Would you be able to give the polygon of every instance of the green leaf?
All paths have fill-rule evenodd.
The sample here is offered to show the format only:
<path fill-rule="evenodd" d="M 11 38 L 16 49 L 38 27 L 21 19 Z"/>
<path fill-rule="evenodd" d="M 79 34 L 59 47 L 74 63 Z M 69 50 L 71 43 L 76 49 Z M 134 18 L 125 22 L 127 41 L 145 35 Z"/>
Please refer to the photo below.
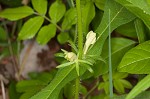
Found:
<path fill-rule="evenodd" d="M 112 55 L 111 53 L 112 59 L 112 69 L 115 70 L 116 70 L 117 67 L 121 61 L 122 58 L 126 52 L 130 49 L 135 46 L 135 41 L 130 40 L 125 38 L 112 38 L 111 41 L 112 49 L 111 47 L 112 51 Z M 102 54 L 101 54 L 105 61 L 106 60 L 107 60 L 107 64 L 105 64 L 105 66 L 108 65 L 108 40 L 107 40 L 104 45 L 103 47 Z"/>
<path fill-rule="evenodd" d="M 118 68 L 119 71 L 124 72 L 132 73 L 137 74 L 149 74 L 150 72 L 149 62 L 150 60 L 150 50 L 149 52 L 150 46 L 150 41 L 147 41 L 145 42 L 141 44 L 140 44 L 127 52 L 124 56 Z"/>
<path fill-rule="evenodd" d="M 19 34 L 19 35 L 18 39 L 21 40 L 33 38 L 38 31 L 42 25 L 44 20 L 43 17 L 38 16 L 33 18 L 32 18 L 27 21 L 23 26 Z"/>
<path fill-rule="evenodd" d="M 64 53 L 57 53 L 56 52 L 55 57 L 60 57 L 64 58 L 65 57 Z"/>
<path fill-rule="evenodd" d="M 120 81 L 123 85 L 125 88 L 129 88 L 129 89 L 133 87 L 131 83 L 128 81 L 124 79 L 120 79 Z"/>
<path fill-rule="evenodd" d="M 65 32 L 61 32 L 63 33 L 58 34 L 57 39 L 60 44 L 63 44 L 67 42 L 69 38 L 69 34 Z"/>
<path fill-rule="evenodd" d="M 78 60 L 79 62 L 84 63 L 90 65 L 94 65 L 90 62 L 85 60 Z"/>
<path fill-rule="evenodd" d="M 56 68 L 60 68 L 64 67 L 69 66 L 75 63 L 76 62 L 66 62 L 68 63 L 64 63 L 57 66 Z"/>
<path fill-rule="evenodd" d="M 80 83 L 79 89 L 80 87 L 80 91 L 82 95 L 86 95 L 87 94 L 87 90 L 86 87 L 81 84 Z"/>
<path fill-rule="evenodd" d="M 62 23 L 62 28 L 63 30 L 67 30 L 71 28 L 71 26 L 77 23 L 77 15 L 76 8 L 70 8 L 65 14 L 64 19 Z"/>
<path fill-rule="evenodd" d="M 51 40 L 51 38 L 52 38 L 55 36 L 56 32 L 56 26 L 52 24 L 50 24 L 46 26 L 43 26 L 40 30 L 36 39 L 39 44 L 43 44 L 43 45 L 47 43 L 47 42 Z"/>
<path fill-rule="evenodd" d="M 150 5 L 150 1 L 148 0 L 145 1 L 149 4 L 147 5 Z"/>
<path fill-rule="evenodd" d="M 50 72 L 51 73 L 47 72 L 42 72 L 38 73 L 36 72 L 32 72 L 28 74 L 30 78 L 30 79 L 37 80 L 42 81 L 40 82 L 48 83 L 52 80 L 53 76 L 54 75 Z"/>
<path fill-rule="evenodd" d="M 73 50 L 77 53 L 78 53 L 78 50 L 76 46 L 73 41 L 69 40 L 68 42 L 70 47 L 71 46 Z"/>
<path fill-rule="evenodd" d="M 11 56 L 10 51 L 8 46 L 9 46 L 8 42 L 6 45 L 4 41 L 3 46 L 4 46 L 3 49 L 0 54 L 1 56 L 0 55 L 1 59 L 3 57 L 7 57 Z M 11 42 L 11 44 L 13 51 L 14 55 L 17 55 L 17 51 L 18 45 L 17 47 L 17 42 Z"/>
<path fill-rule="evenodd" d="M 134 18 L 135 20 L 135 16 L 127 10 L 124 7 L 117 3 L 112 0 L 107 0 L 106 5 L 104 10 L 104 14 L 102 20 L 100 24 L 96 30 L 95 33 L 97 33 L 98 37 L 97 38 L 97 42 L 92 46 L 90 48 L 87 53 L 87 54 L 92 55 L 100 55 L 102 51 L 103 45 L 105 41 L 108 36 L 108 29 L 109 25 L 108 18 L 109 15 L 108 14 L 110 8 L 110 25 L 111 29 L 110 32 L 111 32 L 118 27 L 133 20 Z"/>
<path fill-rule="evenodd" d="M 107 95 L 109 94 L 109 82 L 107 82 L 109 81 L 105 82 L 104 86 L 104 90 Z"/>
<path fill-rule="evenodd" d="M 106 73 L 107 73 L 108 69 L 108 67 L 104 61 L 97 61 L 96 64 L 94 64 L 93 68 L 92 66 L 94 73 L 94 77 L 97 77 Z"/>
<path fill-rule="evenodd" d="M 64 16 L 66 9 L 65 5 L 63 4 L 61 0 L 58 0 L 56 1 L 50 6 L 49 11 L 49 15 L 52 20 L 52 21 L 56 23 L 60 21 L 60 19 Z"/>
<path fill-rule="evenodd" d="M 32 2 L 33 8 L 40 14 L 45 15 L 47 11 L 47 0 L 31 0 Z"/>
<path fill-rule="evenodd" d="M 136 96 L 143 91 L 144 91 L 150 87 L 150 82 L 149 84 L 150 80 L 150 75 L 147 75 L 146 77 L 139 82 L 138 83 L 131 91 L 127 96 L 126 99 L 132 99 Z"/>
<path fill-rule="evenodd" d="M 7 35 L 5 31 L 1 26 L 0 29 L 0 41 L 3 40 L 1 41 L 6 40 L 7 40 Z"/>
<path fill-rule="evenodd" d="M 120 34 L 124 36 L 135 38 L 137 38 L 137 35 L 135 27 L 134 21 L 132 21 L 130 22 L 125 24 L 118 27 L 115 31 Z"/>
<path fill-rule="evenodd" d="M 91 96 L 90 97 L 89 95 L 90 99 L 109 99 L 108 95 L 107 97 L 105 93 L 102 93 L 97 95 Z"/>
<path fill-rule="evenodd" d="M 149 96 L 150 98 L 150 93 L 149 95 L 150 91 L 145 91 L 135 97 L 134 99 L 148 99 Z M 112 99 L 126 99 L 124 98 L 128 95 L 125 94 L 125 95 L 116 96 Z"/>
<path fill-rule="evenodd" d="M 29 91 L 25 93 L 22 94 L 19 99 L 27 99 L 31 98 L 34 94 L 38 92 L 38 90 L 36 91 Z"/>
<path fill-rule="evenodd" d="M 59 96 L 60 91 L 62 88 L 63 87 L 70 81 L 71 81 L 77 77 L 78 77 L 75 67 L 76 66 L 70 66 L 66 67 L 62 69 L 59 70 L 56 75 L 52 82 L 50 84 L 37 94 L 30 98 L 31 99 L 58 99 L 58 94 Z M 80 69 L 80 75 L 82 75 L 84 73 L 86 69 L 81 66 Z"/>
<path fill-rule="evenodd" d="M 118 72 L 113 72 L 113 79 L 120 79 L 128 77 L 128 73 Z"/>
<path fill-rule="evenodd" d="M 141 19 L 142 19 L 149 29 L 150 29 L 150 22 L 148 21 L 150 16 L 150 7 L 146 1 L 147 0 L 114 0 L 116 1 L 124 6 L 130 11 L 135 14 L 135 15 Z"/>
<path fill-rule="evenodd" d="M 23 80 L 25 81 L 21 81 L 17 83 L 16 87 L 18 92 L 24 92 L 33 91 L 38 89 L 38 90 L 45 86 L 47 84 L 38 80 Z"/>
<path fill-rule="evenodd" d="M 99 25 L 102 19 L 103 15 L 104 12 L 100 10 L 96 10 L 94 19 L 92 20 L 91 25 L 93 30 L 95 31 Z"/>
<path fill-rule="evenodd" d="M 139 43 L 144 43 L 142 42 L 146 41 L 146 37 L 144 29 L 144 25 L 142 21 L 140 19 L 136 19 L 134 23 L 135 23 L 135 27 L 136 31 L 138 37 Z"/>
<path fill-rule="evenodd" d="M 109 78 L 108 74 L 109 73 L 102 75 L 103 81 L 105 82 L 109 81 L 109 80 L 108 76 Z"/>
<path fill-rule="evenodd" d="M 19 99 L 20 94 L 16 91 L 16 83 L 15 82 L 11 82 L 9 85 L 8 92 L 9 90 L 9 99 Z"/>
<path fill-rule="evenodd" d="M 85 66 L 90 73 L 93 73 L 93 69 L 88 65 L 82 65 Z"/>
<path fill-rule="evenodd" d="M 67 99 L 72 99 L 74 95 L 75 89 L 75 88 L 74 84 L 75 86 L 74 82 L 71 82 L 67 84 L 64 88 L 64 94 Z"/>
<path fill-rule="evenodd" d="M 102 90 L 104 87 L 105 83 L 103 82 L 101 82 L 98 86 L 98 90 Z"/>
<path fill-rule="evenodd" d="M 93 2 L 87 2 L 86 4 L 82 9 L 82 21 L 83 33 L 86 34 L 88 33 L 88 30 L 90 22 L 91 22 L 95 15 L 95 8 Z"/>
<path fill-rule="evenodd" d="M 5 18 L 10 20 L 13 21 L 21 19 L 33 14 L 34 14 L 34 13 L 33 9 L 27 6 L 21 6 L 23 7 L 11 8 L 5 9 L 5 10 L 0 12 L 0 16 L 1 18 Z"/>
<path fill-rule="evenodd" d="M 112 57 L 112 64 L 113 70 L 116 70 L 117 67 L 121 61 L 121 60 L 125 53 L 129 50 L 134 46 L 135 46 L 135 42 L 131 40 L 124 38 L 113 38 L 111 39 L 112 49 L 111 47 L 112 51 L 112 55 L 111 53 Z M 103 57 L 103 60 L 98 61 L 93 67 L 94 72 L 94 76 L 96 77 L 108 72 L 108 41 L 109 40 L 105 41 L 102 52 L 101 56 Z M 122 76 L 124 75 L 118 74 Z M 107 61 L 104 61 L 105 60 Z"/>
<path fill-rule="evenodd" d="M 120 81 L 120 79 L 116 80 L 114 80 L 113 83 L 115 89 L 120 93 L 125 93 L 125 90 L 123 85 Z"/>
<path fill-rule="evenodd" d="M 94 0 L 94 2 L 97 8 L 101 9 L 99 10 L 104 10 L 105 2 L 107 0 Z"/>

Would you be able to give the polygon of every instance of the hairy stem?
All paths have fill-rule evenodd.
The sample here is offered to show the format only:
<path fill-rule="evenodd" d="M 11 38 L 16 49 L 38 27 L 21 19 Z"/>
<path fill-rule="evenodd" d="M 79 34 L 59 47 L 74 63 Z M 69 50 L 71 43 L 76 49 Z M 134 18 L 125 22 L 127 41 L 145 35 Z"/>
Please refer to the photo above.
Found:
<path fill-rule="evenodd" d="M 77 16 L 77 22 L 78 36 L 78 43 L 79 55 L 79 59 L 83 58 L 82 57 L 83 45 L 83 38 L 82 29 L 82 25 L 81 12 L 80 4 L 80 0 L 76 0 Z"/>
<path fill-rule="evenodd" d="M 81 18 L 82 20 L 81 15 L 81 11 L 80 4 L 80 0 L 76 0 L 76 4 L 77 14 L 77 23 L 78 37 L 78 43 L 79 55 L 79 59 L 83 58 L 82 57 L 83 45 L 83 40 L 82 27 L 82 22 Z M 79 87 L 80 79 L 78 76 L 76 79 L 76 86 L 75 99 L 79 99 Z"/>
<path fill-rule="evenodd" d="M 76 83 L 75 88 L 75 99 L 79 99 L 79 81 L 80 83 L 79 77 L 76 78 L 76 82 L 75 85 Z"/>

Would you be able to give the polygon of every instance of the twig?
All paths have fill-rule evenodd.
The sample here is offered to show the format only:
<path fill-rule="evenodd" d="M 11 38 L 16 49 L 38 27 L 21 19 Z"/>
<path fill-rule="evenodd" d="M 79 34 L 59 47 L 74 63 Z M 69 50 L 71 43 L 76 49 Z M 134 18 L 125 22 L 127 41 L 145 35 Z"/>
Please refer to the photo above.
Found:
<path fill-rule="evenodd" d="M 32 42 L 27 49 L 26 53 L 23 57 L 21 64 L 20 62 L 20 67 L 18 75 L 18 77 L 20 77 L 22 72 L 24 69 L 26 61 L 32 48 L 34 43 L 34 41 L 32 41 Z"/>
<path fill-rule="evenodd" d="M 8 41 L 9 48 L 8 46 L 10 54 L 12 57 L 13 67 L 14 65 L 15 72 L 18 72 L 19 70 L 17 62 L 16 64 L 16 59 L 15 59 L 12 46 L 11 41 L 8 34 L 8 29 L 4 20 L 2 21 L 3 23 L 3 25 L 5 29 Z"/>
<path fill-rule="evenodd" d="M 97 82 L 96 83 L 91 89 L 92 90 L 89 90 L 87 94 L 82 98 L 85 99 L 89 96 L 87 95 L 89 95 L 96 89 L 99 83 L 99 78 L 97 78 Z"/>
<path fill-rule="evenodd" d="M 65 31 L 60 28 L 62 27 L 60 27 L 55 23 L 46 16 L 44 15 L 42 15 L 36 12 L 33 13 L 36 15 L 41 16 L 51 23 L 55 25 L 61 32 Z"/>
<path fill-rule="evenodd" d="M 0 74 L 0 80 L 1 84 L 2 94 L 3 99 L 6 99 L 6 95 L 5 91 L 4 82 L 7 83 L 8 83 L 8 80 L 3 77 L 4 76 Z"/>
<path fill-rule="evenodd" d="M 6 96 L 4 84 L 2 80 L 1 81 L 2 94 L 3 99 L 6 99 Z"/>

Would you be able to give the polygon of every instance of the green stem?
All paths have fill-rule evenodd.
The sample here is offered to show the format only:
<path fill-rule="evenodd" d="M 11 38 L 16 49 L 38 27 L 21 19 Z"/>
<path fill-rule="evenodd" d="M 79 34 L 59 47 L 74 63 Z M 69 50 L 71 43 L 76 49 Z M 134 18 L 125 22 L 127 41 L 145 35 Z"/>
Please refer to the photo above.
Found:
<path fill-rule="evenodd" d="M 109 20 L 108 18 L 109 24 L 109 32 L 108 30 L 109 35 L 108 42 L 109 56 L 109 88 L 110 94 L 110 98 L 113 98 L 113 88 L 112 75 L 112 68 L 111 55 L 111 35 L 110 30 L 111 32 L 110 27 L 110 8 L 109 10 Z"/>
<path fill-rule="evenodd" d="M 16 57 L 15 59 L 14 54 L 11 41 L 8 33 L 9 33 L 7 26 L 5 22 L 5 21 L 6 20 L 2 21 L 4 28 L 6 32 L 6 34 L 8 41 L 8 46 L 9 44 L 8 48 L 11 56 L 12 56 L 12 60 L 14 68 L 16 73 L 18 73 L 19 70 L 18 65 L 16 62 Z"/>
<path fill-rule="evenodd" d="M 79 55 L 79 59 L 82 59 L 83 43 L 83 39 L 82 28 L 82 24 L 81 11 L 80 4 L 80 0 L 76 0 L 76 4 L 77 14 L 77 22 L 78 36 L 78 43 Z M 79 79 L 81 78 L 77 77 L 76 80 L 76 86 L 75 99 L 79 99 L 79 86 L 80 80 Z"/>
<path fill-rule="evenodd" d="M 75 85 L 76 83 L 75 88 L 75 99 L 79 99 L 79 81 L 80 83 L 79 77 L 76 78 L 76 82 Z"/>
<path fill-rule="evenodd" d="M 55 25 L 61 32 L 65 31 L 60 28 L 62 27 L 60 27 L 55 23 L 47 17 L 44 15 L 42 15 L 36 12 L 33 13 L 36 15 L 37 15 L 41 16 L 51 23 Z"/>
<path fill-rule="evenodd" d="M 96 83 L 92 88 L 93 89 L 89 90 L 87 94 L 83 97 L 83 99 L 87 99 L 87 98 L 97 87 L 99 83 L 99 78 L 97 78 L 97 82 Z"/>
<path fill-rule="evenodd" d="M 83 58 L 82 57 L 83 45 L 83 38 L 82 29 L 82 25 L 81 12 L 80 4 L 80 0 L 76 0 L 77 16 L 77 21 L 78 35 L 78 43 L 79 55 L 79 59 Z"/>
<path fill-rule="evenodd" d="M 14 22 L 12 28 L 12 32 L 11 36 L 13 37 L 15 33 L 17 25 L 17 22 Z"/>

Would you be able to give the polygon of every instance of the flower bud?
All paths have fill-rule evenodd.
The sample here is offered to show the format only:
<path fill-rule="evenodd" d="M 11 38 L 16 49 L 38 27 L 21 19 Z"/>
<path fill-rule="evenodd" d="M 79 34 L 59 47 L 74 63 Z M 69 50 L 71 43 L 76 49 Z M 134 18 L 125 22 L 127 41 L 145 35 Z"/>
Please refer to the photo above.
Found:
<path fill-rule="evenodd" d="M 64 53 L 66 54 L 65 57 L 68 61 L 73 61 L 77 59 L 77 58 L 76 54 L 72 52 L 67 52 L 69 53 Z"/>
<path fill-rule="evenodd" d="M 84 47 L 84 53 L 85 55 L 90 45 L 95 43 L 96 41 L 96 33 L 95 33 L 92 31 L 91 31 L 87 34 L 86 39 L 86 41 Z"/>

